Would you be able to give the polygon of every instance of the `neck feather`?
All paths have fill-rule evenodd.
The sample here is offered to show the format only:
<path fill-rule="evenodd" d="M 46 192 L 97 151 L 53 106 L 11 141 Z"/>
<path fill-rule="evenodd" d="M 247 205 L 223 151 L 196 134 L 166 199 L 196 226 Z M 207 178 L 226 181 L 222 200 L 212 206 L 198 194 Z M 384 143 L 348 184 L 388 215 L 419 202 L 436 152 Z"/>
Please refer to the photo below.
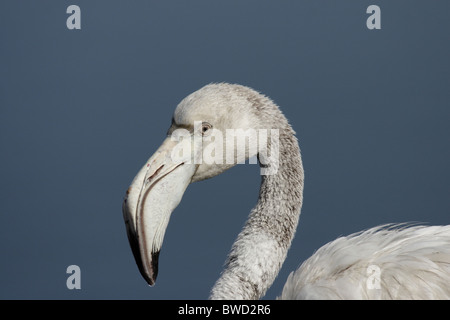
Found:
<path fill-rule="evenodd" d="M 264 295 L 275 279 L 285 259 L 294 236 L 298 221 L 302 204 L 304 175 L 299 146 L 292 130 L 289 125 L 287 129 L 280 130 L 279 141 L 279 158 L 278 169 L 275 174 L 263 176 L 258 201 L 256 205 L 252 210 L 246 223 L 233 245 L 226 262 L 224 271 L 211 291 L 210 299 L 259 299 Z"/>

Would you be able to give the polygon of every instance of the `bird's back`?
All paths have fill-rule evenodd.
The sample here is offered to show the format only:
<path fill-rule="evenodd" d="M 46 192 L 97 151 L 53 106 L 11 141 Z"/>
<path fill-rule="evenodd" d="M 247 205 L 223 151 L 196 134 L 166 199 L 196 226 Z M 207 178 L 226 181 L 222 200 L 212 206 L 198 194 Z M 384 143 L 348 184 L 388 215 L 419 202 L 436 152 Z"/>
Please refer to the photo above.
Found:
<path fill-rule="evenodd" d="M 366 231 L 339 238 L 323 246 L 311 257 L 302 264 L 299 269 L 289 275 L 280 299 L 450 299 L 450 226 L 416 226 L 408 227 L 396 225 L 375 227 Z"/>

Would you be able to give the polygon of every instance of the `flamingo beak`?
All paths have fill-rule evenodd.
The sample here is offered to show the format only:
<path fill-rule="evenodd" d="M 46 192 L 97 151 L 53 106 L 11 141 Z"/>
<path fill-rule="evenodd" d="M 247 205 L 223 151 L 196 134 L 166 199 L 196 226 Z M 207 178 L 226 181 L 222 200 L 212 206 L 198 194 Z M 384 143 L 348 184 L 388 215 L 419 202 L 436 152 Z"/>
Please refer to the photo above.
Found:
<path fill-rule="evenodd" d="M 158 271 L 158 259 L 164 236 L 171 214 L 179 203 L 196 170 L 196 166 L 192 160 L 192 154 L 188 153 L 183 157 L 178 156 L 174 157 L 174 152 L 182 143 L 186 147 L 192 147 L 193 139 L 184 139 L 180 142 L 167 138 L 156 152 L 150 158 L 135 177 L 125 196 L 122 209 L 129 241 L 132 251 L 141 274 L 150 286 L 155 284 Z"/>

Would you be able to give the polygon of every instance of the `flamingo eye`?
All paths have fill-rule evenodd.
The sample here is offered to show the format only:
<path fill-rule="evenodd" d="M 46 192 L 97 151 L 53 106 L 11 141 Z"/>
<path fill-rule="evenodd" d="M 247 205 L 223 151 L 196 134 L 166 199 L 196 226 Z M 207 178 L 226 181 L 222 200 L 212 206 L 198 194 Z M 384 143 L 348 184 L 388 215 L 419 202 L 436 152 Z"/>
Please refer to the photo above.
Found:
<path fill-rule="evenodd" d="M 202 125 L 201 132 L 202 130 L 202 135 L 204 135 L 212 128 L 211 124 L 207 123 L 208 122 L 203 122 Z"/>

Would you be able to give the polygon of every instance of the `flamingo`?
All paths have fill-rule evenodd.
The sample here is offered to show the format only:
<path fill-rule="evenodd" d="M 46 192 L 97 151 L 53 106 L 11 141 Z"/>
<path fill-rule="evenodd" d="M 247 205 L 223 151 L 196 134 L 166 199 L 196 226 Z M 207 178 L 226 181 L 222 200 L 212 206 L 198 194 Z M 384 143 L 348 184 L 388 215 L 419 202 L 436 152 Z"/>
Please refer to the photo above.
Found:
<path fill-rule="evenodd" d="M 183 194 L 190 183 L 214 177 L 241 161 L 256 156 L 261 167 L 261 183 L 258 202 L 252 210 L 242 230 L 237 237 L 226 260 L 224 269 L 211 291 L 209 299 L 261 299 L 272 284 L 286 257 L 297 227 L 303 199 L 304 175 L 299 145 L 293 129 L 277 105 L 268 97 L 246 86 L 224 83 L 214 83 L 205 86 L 182 100 L 174 111 L 167 138 L 137 174 L 127 191 L 122 207 L 129 242 L 140 272 L 149 285 L 155 285 L 158 269 L 158 259 L 167 225 L 171 214 L 181 200 Z M 403 225 L 384 225 L 337 239 L 321 247 L 295 271 L 290 274 L 278 299 L 450 299 L 450 226 Z M 276 139 L 263 140 L 259 135 L 247 137 L 249 141 L 239 159 L 237 147 L 227 140 L 233 151 L 232 156 L 222 156 L 214 143 L 221 142 L 217 133 L 223 133 L 231 129 L 241 129 L 240 133 L 248 133 L 249 129 L 261 132 L 270 129 Z M 215 161 L 205 161 L 211 154 L 211 150 L 215 150 Z M 251 145 L 258 145 L 257 150 Z"/>

